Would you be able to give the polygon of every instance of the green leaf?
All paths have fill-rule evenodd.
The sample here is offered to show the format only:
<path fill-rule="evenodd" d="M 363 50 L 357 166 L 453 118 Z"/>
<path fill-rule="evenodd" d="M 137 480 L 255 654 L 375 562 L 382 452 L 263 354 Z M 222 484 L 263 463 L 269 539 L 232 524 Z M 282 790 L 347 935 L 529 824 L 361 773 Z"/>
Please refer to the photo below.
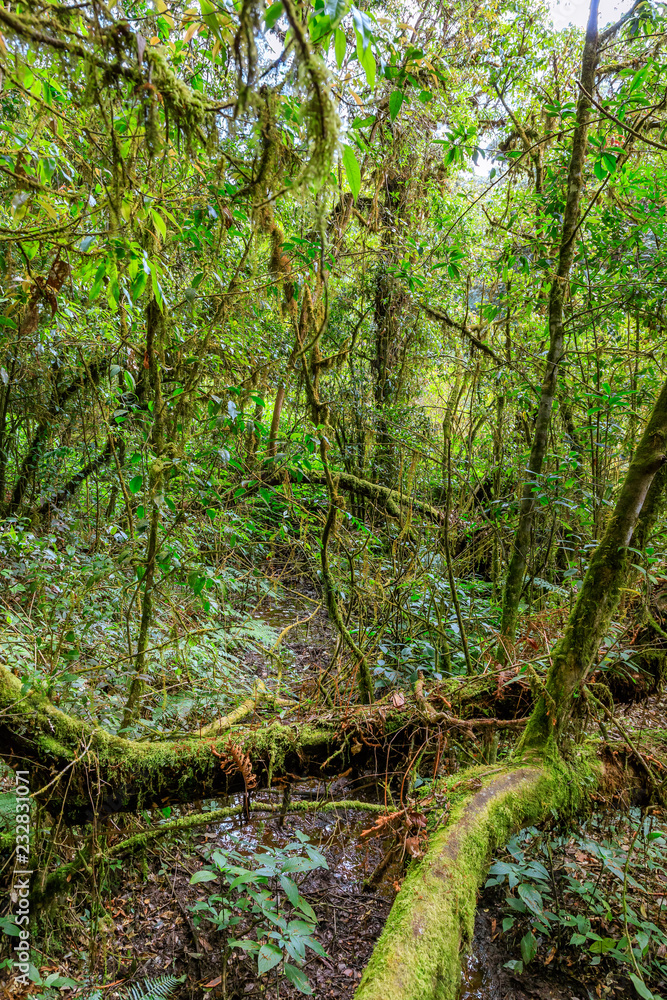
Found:
<path fill-rule="evenodd" d="M 368 85 L 372 89 L 374 88 L 376 76 L 376 61 L 370 45 L 364 46 L 362 37 L 357 31 L 357 54 L 359 61 L 365 72 Z"/>
<path fill-rule="evenodd" d="M 269 29 L 273 27 L 278 19 L 281 15 L 283 10 L 282 4 L 280 0 L 270 6 L 266 12 L 264 20 L 267 28 Z"/>
<path fill-rule="evenodd" d="M 130 491 L 134 494 L 138 493 L 142 486 L 143 482 L 143 478 L 141 475 L 137 475 L 130 480 L 129 487 Z"/>
<path fill-rule="evenodd" d="M 294 882 L 285 875 L 280 875 L 280 882 L 283 890 L 293 907 L 298 907 L 300 898 L 298 888 Z"/>
<path fill-rule="evenodd" d="M 404 95 L 402 91 L 396 90 L 390 95 L 389 102 L 389 109 L 391 120 L 395 121 L 398 115 L 404 100 Z"/>
<path fill-rule="evenodd" d="M 255 952 L 260 948 L 259 943 L 253 940 L 247 939 L 238 940 L 230 939 L 227 943 L 232 948 L 237 947 L 249 952 Z"/>
<path fill-rule="evenodd" d="M 194 885 L 206 882 L 216 881 L 217 877 L 211 870 L 203 869 L 193 874 L 190 880 L 190 884 Z"/>
<path fill-rule="evenodd" d="M 159 214 L 155 209 L 151 209 L 151 215 L 157 230 L 163 240 L 166 239 L 166 235 L 167 231 L 165 222 Z"/>
<path fill-rule="evenodd" d="M 541 915 L 543 911 L 543 905 L 541 896 L 538 890 L 526 883 L 519 884 L 517 891 L 519 895 L 523 900 L 531 911 L 536 915 Z"/>
<path fill-rule="evenodd" d="M 616 940 L 612 938 L 602 938 L 595 941 L 591 944 L 589 951 L 593 954 L 604 954 L 614 949 L 616 945 Z"/>
<path fill-rule="evenodd" d="M 643 1000 L 654 1000 L 654 994 L 649 990 L 641 979 L 634 974 L 630 973 L 630 978 L 639 996 L 643 998 Z"/>
<path fill-rule="evenodd" d="M 239 885 L 256 881 L 257 877 L 257 873 L 252 871 L 246 871 L 235 878 L 229 885 L 230 890 L 235 888 Z"/>
<path fill-rule="evenodd" d="M 361 186 L 361 170 L 354 151 L 350 146 L 346 145 L 343 150 L 342 159 L 345 173 L 355 201 L 360 192 Z"/>
<path fill-rule="evenodd" d="M 594 173 L 597 178 L 602 181 L 607 177 L 608 173 L 602 162 L 602 160 L 598 160 L 594 165 Z"/>
<path fill-rule="evenodd" d="M 346 54 L 347 42 L 345 32 L 340 28 L 336 28 L 335 33 L 335 57 L 338 68 L 340 69 L 343 63 Z"/>
<path fill-rule="evenodd" d="M 317 920 L 316 914 L 308 902 L 303 899 L 302 898 L 299 904 L 299 909 L 308 917 L 314 922 L 318 921 Z"/>
<path fill-rule="evenodd" d="M 219 41 L 222 42 L 222 38 L 216 15 L 216 7 L 208 0 L 200 0 L 200 7 L 203 21 Z"/>
<path fill-rule="evenodd" d="M 517 866 L 506 862 L 499 861 L 494 863 L 489 870 L 489 874 L 506 875 L 514 871 Z"/>
<path fill-rule="evenodd" d="M 616 157 L 610 153 L 606 152 L 602 154 L 602 161 L 605 167 L 609 173 L 613 173 L 616 169 L 617 163 Z"/>
<path fill-rule="evenodd" d="M 533 933 L 529 931 L 521 938 L 520 946 L 522 957 L 524 964 L 529 964 L 535 956 L 537 952 L 537 942 Z"/>
<path fill-rule="evenodd" d="M 313 994 L 313 990 L 306 975 L 302 970 L 285 962 L 284 971 L 285 975 L 296 988 L 300 992 L 307 995 Z"/>
<path fill-rule="evenodd" d="M 260 975 L 265 973 L 276 966 L 282 960 L 282 950 L 276 946 L 266 943 L 260 949 L 258 960 L 258 971 Z"/>

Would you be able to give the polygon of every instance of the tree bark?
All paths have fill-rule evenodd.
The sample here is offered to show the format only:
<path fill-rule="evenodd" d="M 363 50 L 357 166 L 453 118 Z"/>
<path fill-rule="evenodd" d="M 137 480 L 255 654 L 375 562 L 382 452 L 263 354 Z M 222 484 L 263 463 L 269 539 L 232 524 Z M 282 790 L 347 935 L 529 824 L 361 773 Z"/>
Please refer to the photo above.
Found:
<path fill-rule="evenodd" d="M 630 559 L 629 549 L 635 528 L 654 481 L 667 460 L 667 382 L 657 400 L 629 468 L 619 497 L 600 544 L 593 554 L 575 605 L 569 617 L 564 634 L 555 647 L 543 694 L 538 700 L 524 735 L 520 748 L 543 746 L 551 736 L 561 738 L 565 732 L 579 688 L 592 666 L 601 641 L 607 630 L 620 596 L 620 589 L 626 580 Z"/>
<path fill-rule="evenodd" d="M 147 546 L 142 591 L 143 597 L 134 672 L 121 725 L 121 731 L 128 727 L 137 713 L 143 692 L 143 677 L 145 669 L 145 653 L 148 646 L 149 634 L 153 610 L 153 594 L 161 508 L 159 496 L 164 476 L 165 429 L 164 408 L 161 383 L 163 316 L 155 299 L 151 299 L 146 310 L 146 351 L 153 407 L 153 422 L 152 441 L 156 457 L 151 464 L 150 473 L 151 520 Z"/>
<path fill-rule="evenodd" d="M 566 201 L 561 238 L 558 265 L 552 280 L 549 299 L 549 329 L 550 343 L 534 431 L 526 478 L 522 493 L 518 523 L 504 591 L 501 624 L 501 639 L 497 651 L 498 660 L 506 663 L 508 646 L 513 643 L 516 632 L 519 606 L 534 520 L 535 496 L 539 489 L 540 477 L 547 450 L 548 433 L 557 384 L 558 372 L 564 349 L 563 307 L 574 251 L 584 179 L 583 175 L 586 153 L 588 128 L 598 55 L 598 0 L 591 0 L 591 4 L 581 67 L 581 91 L 577 109 L 577 126 L 573 136 Z"/>

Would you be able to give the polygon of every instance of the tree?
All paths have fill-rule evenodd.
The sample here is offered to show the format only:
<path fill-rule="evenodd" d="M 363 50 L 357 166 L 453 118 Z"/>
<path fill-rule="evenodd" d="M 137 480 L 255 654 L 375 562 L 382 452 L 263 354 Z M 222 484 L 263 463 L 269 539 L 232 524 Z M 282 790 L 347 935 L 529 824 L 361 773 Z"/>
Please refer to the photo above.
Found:
<path fill-rule="evenodd" d="M 586 34 L 553 32 L 545 10 L 499 0 L 471 9 L 357 7 L 334 3 L 218 6 L 137 3 L 122 11 L 92 0 L 84 5 L 0 5 L 3 134 L 0 244 L 4 307 L 0 364 L 0 572 L 7 583 L 7 663 L 0 666 L 0 755 L 12 769 L 31 770 L 36 826 L 33 898 L 40 906 L 104 867 L 159 840 L 224 817 L 275 805 L 251 800 L 256 789 L 284 782 L 283 816 L 294 777 L 379 772 L 375 754 L 385 755 L 385 803 L 365 804 L 386 823 L 392 795 L 405 813 L 420 781 L 448 799 L 449 822 L 432 832 L 427 855 L 408 875 L 356 995 L 364 999 L 456 995 L 461 941 L 469 932 L 490 851 L 524 823 L 542 823 L 553 807 L 576 814 L 602 771 L 615 699 L 651 696 L 665 676 L 664 630 L 655 599 L 664 575 L 664 480 L 667 395 L 663 372 L 664 108 L 654 100 L 661 77 L 663 14 L 644 2 L 600 32 L 593 0 Z M 237 792 L 244 801 L 121 834 L 109 818 Z M 329 646 L 315 671 L 293 669 L 289 646 L 295 632 L 319 615 Z M 451 733 L 484 759 L 449 790 L 440 751 Z M 665 793 L 644 748 L 627 742 L 655 802 Z M 290 620 L 276 627 L 265 605 L 277 593 L 290 603 Z M 580 734 L 597 721 L 602 735 L 592 750 Z"/>

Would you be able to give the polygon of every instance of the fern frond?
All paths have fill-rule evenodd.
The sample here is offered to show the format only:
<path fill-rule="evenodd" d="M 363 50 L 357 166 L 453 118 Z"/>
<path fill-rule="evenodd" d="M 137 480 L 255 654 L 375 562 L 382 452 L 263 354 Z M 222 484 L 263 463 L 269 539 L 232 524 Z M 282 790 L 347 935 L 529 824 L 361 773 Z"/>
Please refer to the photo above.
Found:
<path fill-rule="evenodd" d="M 183 981 L 184 977 L 177 978 L 170 975 L 164 975 L 152 980 L 147 979 L 140 983 L 130 985 L 124 997 L 124 1000 L 169 1000 L 175 993 L 177 988 Z"/>

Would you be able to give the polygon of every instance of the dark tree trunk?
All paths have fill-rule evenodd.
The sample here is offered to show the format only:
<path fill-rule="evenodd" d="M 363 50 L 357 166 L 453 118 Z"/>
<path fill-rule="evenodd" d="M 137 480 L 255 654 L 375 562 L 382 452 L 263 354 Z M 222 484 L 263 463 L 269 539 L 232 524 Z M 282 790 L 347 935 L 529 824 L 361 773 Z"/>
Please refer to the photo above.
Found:
<path fill-rule="evenodd" d="M 537 416 L 535 422 L 527 474 L 522 493 L 518 526 L 515 534 L 503 599 L 501 637 L 497 652 L 498 658 L 504 663 L 507 658 L 507 647 L 512 644 L 516 632 L 519 606 L 533 525 L 536 494 L 540 488 L 540 478 L 546 454 L 550 421 L 557 385 L 558 371 L 564 348 L 563 307 L 574 251 L 584 179 L 583 174 L 586 156 L 587 138 L 598 53 L 598 0 L 592 0 L 582 60 L 581 75 L 582 90 L 577 109 L 577 126 L 574 133 L 567 185 L 567 195 L 557 268 L 552 280 L 549 301 L 549 324 L 550 342 Z"/>

